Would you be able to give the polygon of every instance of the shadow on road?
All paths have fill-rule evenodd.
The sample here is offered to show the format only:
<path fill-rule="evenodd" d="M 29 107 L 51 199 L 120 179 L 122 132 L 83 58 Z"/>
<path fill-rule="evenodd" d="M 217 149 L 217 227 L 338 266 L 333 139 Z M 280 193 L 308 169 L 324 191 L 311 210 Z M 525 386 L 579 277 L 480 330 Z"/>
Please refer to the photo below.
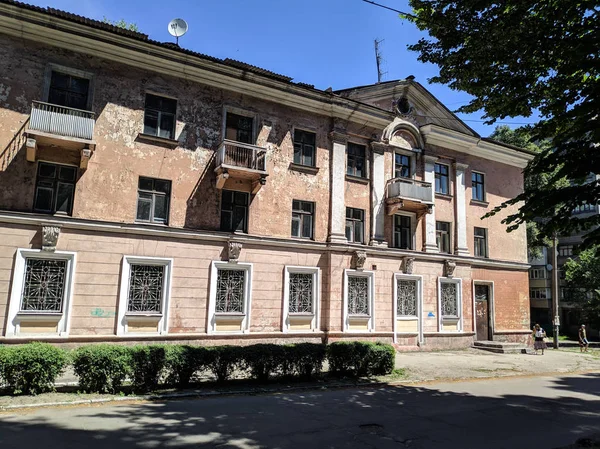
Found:
<path fill-rule="evenodd" d="M 47 409 L 24 415 L 0 415 L 0 442 L 2 448 L 87 449 L 112 448 L 198 448 L 211 447 L 248 449 L 271 448 L 418 448 L 439 447 L 482 448 L 559 447 L 573 442 L 580 437 L 600 431 L 600 398 L 576 397 L 581 394 L 600 396 L 600 374 L 590 374 L 583 376 L 545 380 L 544 392 L 547 397 L 525 394 L 487 395 L 484 382 L 478 383 L 478 395 L 411 386 L 381 387 L 300 393 L 172 401 L 78 408 Z"/>

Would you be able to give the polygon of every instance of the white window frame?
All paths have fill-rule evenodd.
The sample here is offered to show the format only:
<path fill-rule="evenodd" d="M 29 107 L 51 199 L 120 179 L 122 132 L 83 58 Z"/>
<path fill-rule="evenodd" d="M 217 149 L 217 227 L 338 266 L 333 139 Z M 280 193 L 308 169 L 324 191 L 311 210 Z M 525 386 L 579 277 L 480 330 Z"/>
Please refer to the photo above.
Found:
<path fill-rule="evenodd" d="M 343 311 L 342 318 L 343 316 L 342 328 L 344 332 L 373 332 L 375 329 L 375 312 L 374 308 L 375 304 L 375 272 L 371 271 L 350 269 L 344 269 L 343 288 Z M 350 314 L 348 312 L 348 278 L 353 276 L 360 277 L 364 277 L 368 278 L 369 312 L 367 331 L 353 330 L 349 329 L 349 318 Z"/>
<path fill-rule="evenodd" d="M 547 279 L 547 275 L 546 270 L 544 267 L 539 267 L 535 268 L 531 268 L 529 272 L 529 279 L 536 280 L 543 280 Z M 541 272 L 541 277 L 540 275 Z"/>
<path fill-rule="evenodd" d="M 234 334 L 249 333 L 252 296 L 252 278 L 253 264 L 249 263 L 240 263 L 217 261 L 212 261 L 211 266 L 208 315 L 207 324 L 207 334 L 225 334 L 230 333 Z M 216 313 L 217 277 L 219 269 L 242 270 L 246 272 L 244 283 L 244 308 L 240 331 L 218 331 L 216 327 L 216 315 L 226 316 L 233 314 Z"/>
<path fill-rule="evenodd" d="M 289 286 L 290 274 L 294 273 L 311 274 L 313 278 L 313 307 L 311 325 L 311 329 L 303 332 L 311 332 L 319 331 L 320 315 L 320 304 L 321 300 L 320 296 L 321 286 L 321 275 L 320 268 L 316 267 L 298 266 L 290 266 L 286 265 L 284 268 L 284 286 L 283 309 L 283 315 L 282 330 L 285 334 L 290 331 L 290 315 L 307 315 L 302 313 L 296 314 L 290 314 L 289 309 L 289 297 L 290 291 Z M 303 331 L 293 331 L 296 332 L 301 332 Z"/>
<path fill-rule="evenodd" d="M 20 320 L 25 317 L 30 320 L 47 320 L 53 317 L 59 318 L 57 321 L 57 332 L 48 334 L 27 334 L 22 337 L 30 338 L 34 335 L 36 337 L 64 337 L 68 336 L 70 329 L 70 321 L 73 298 L 74 281 L 74 277 L 76 262 L 76 252 L 57 251 L 53 252 L 23 248 L 19 248 L 16 252 L 12 283 L 12 287 L 9 306 L 7 324 L 5 334 L 8 337 L 21 337 L 20 330 Z M 62 312 L 58 313 L 49 312 L 35 313 L 20 312 L 23 291 L 25 280 L 26 257 L 40 259 L 66 260 L 67 264 Z"/>
<path fill-rule="evenodd" d="M 475 285 L 485 285 L 489 287 L 488 310 L 488 320 L 491 328 L 489 332 L 493 338 L 495 330 L 495 289 L 493 281 L 479 280 L 474 279 L 472 282 L 472 309 L 473 331 L 476 337 L 477 333 L 476 318 L 476 298 Z"/>
<path fill-rule="evenodd" d="M 409 176 L 410 177 L 402 179 L 414 179 L 416 172 L 416 153 L 412 151 L 404 149 L 400 149 L 399 147 L 394 147 L 393 159 L 392 163 L 393 163 L 392 171 L 393 169 L 393 178 L 397 178 L 396 170 L 395 155 L 398 154 L 408 157 L 410 165 Z"/>
<path fill-rule="evenodd" d="M 438 290 L 437 294 L 438 298 L 438 326 L 439 332 L 463 332 L 463 322 L 464 314 L 463 310 L 462 285 L 462 279 L 458 278 L 438 277 Z M 444 317 L 442 314 L 442 283 L 453 283 L 457 285 L 457 305 L 458 317 Z M 455 322 L 457 325 L 457 330 L 445 331 L 444 328 L 444 321 L 454 324 Z"/>
<path fill-rule="evenodd" d="M 422 320 L 423 312 L 423 276 L 419 275 L 410 275 L 402 273 L 394 273 L 393 280 L 393 304 L 394 320 L 393 324 L 394 336 L 394 343 L 396 343 L 398 334 L 403 334 L 398 332 L 397 331 L 397 320 L 406 321 L 418 321 L 418 340 L 421 344 L 423 341 L 423 318 Z M 398 280 L 409 280 L 417 282 L 417 316 L 413 317 L 407 316 L 399 316 L 397 308 L 398 302 L 398 291 L 397 284 Z"/>
<path fill-rule="evenodd" d="M 117 335 L 154 335 L 150 332 L 138 333 L 128 331 L 128 322 L 134 320 L 138 317 L 154 317 L 158 318 L 157 335 L 168 334 L 169 314 L 169 307 L 171 296 L 172 274 L 173 259 L 169 258 L 145 257 L 139 256 L 123 255 L 121 275 L 117 327 Z M 132 313 L 127 311 L 130 276 L 132 264 L 165 266 L 163 285 L 163 296 L 161 304 L 161 313 Z"/>
<path fill-rule="evenodd" d="M 530 300 L 533 300 L 546 301 L 551 299 L 551 294 L 550 289 L 549 289 L 545 287 L 530 287 L 529 290 L 529 296 Z M 530 295 L 533 292 L 539 293 L 543 291 L 544 292 L 545 298 L 541 298 Z"/>
<path fill-rule="evenodd" d="M 409 212 L 405 211 L 397 211 L 392 217 L 392 230 L 393 248 L 398 250 L 407 251 L 416 251 L 416 237 L 417 217 L 416 213 Z M 395 219 L 396 215 L 408 216 L 411 220 L 411 230 L 412 240 L 411 249 L 400 248 L 396 246 Z"/>

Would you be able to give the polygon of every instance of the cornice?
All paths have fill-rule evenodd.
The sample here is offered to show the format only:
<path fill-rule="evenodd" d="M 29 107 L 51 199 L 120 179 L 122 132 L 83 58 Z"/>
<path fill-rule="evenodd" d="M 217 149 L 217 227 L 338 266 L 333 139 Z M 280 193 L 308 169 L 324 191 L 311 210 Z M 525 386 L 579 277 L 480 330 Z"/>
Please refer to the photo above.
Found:
<path fill-rule="evenodd" d="M 307 241 L 293 239 L 243 234 L 233 234 L 224 232 L 196 230 L 160 226 L 93 221 L 84 219 L 57 217 L 37 214 L 0 211 L 0 223 L 8 223 L 26 226 L 61 226 L 62 233 L 69 229 L 87 231 L 117 234 L 126 234 L 152 237 L 202 241 L 222 244 L 226 242 L 239 242 L 245 245 L 256 245 L 262 247 L 277 247 L 304 250 L 329 251 L 352 254 L 358 250 L 365 251 L 370 257 L 389 257 L 397 259 L 407 256 L 413 258 L 417 261 L 429 261 L 443 264 L 447 260 L 455 261 L 458 265 L 523 271 L 529 269 L 531 265 L 527 263 L 442 254 L 428 253 L 417 251 L 409 251 L 392 248 L 370 246 L 355 244 Z"/>
<path fill-rule="evenodd" d="M 92 28 L 35 11 L 25 10 L 9 4 L 0 4 L 0 33 L 98 57 L 155 72 L 280 103 L 290 107 L 382 129 L 393 119 L 393 114 L 378 108 L 325 92 L 279 81 L 244 70 L 207 60 L 142 41 Z"/>
<path fill-rule="evenodd" d="M 534 156 L 530 154 L 482 140 L 478 138 L 432 124 L 420 127 L 427 144 L 434 145 L 450 149 L 455 151 L 521 168 L 525 168 L 527 164 Z"/>

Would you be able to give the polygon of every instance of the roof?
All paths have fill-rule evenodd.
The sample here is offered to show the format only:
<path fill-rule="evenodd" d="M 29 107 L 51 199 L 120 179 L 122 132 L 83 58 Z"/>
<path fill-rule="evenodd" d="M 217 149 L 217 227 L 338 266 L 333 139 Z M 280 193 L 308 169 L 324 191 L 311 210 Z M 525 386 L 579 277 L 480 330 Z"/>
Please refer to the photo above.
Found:
<path fill-rule="evenodd" d="M 87 26 L 141 41 L 154 45 L 170 49 L 181 53 L 250 72 L 283 82 L 288 83 L 307 88 L 314 89 L 314 85 L 303 83 L 298 83 L 292 82 L 293 78 L 283 75 L 246 63 L 228 58 L 222 59 L 214 57 L 183 48 L 176 44 L 169 42 L 161 42 L 150 39 L 147 34 L 130 30 L 97 20 L 91 19 L 64 11 L 48 7 L 40 7 L 13 0 L 0 0 L 0 3 L 14 5 L 20 8 L 26 9 Z"/>

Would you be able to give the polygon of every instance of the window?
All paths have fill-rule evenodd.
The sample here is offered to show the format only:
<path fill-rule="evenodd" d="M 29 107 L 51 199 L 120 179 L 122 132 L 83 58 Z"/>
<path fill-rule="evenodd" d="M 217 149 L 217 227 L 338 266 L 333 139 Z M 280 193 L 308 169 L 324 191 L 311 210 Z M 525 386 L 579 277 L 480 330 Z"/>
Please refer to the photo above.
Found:
<path fill-rule="evenodd" d="M 396 279 L 397 285 L 396 284 L 397 292 L 397 317 L 417 317 L 418 315 L 417 297 L 418 293 L 418 281 L 399 278 Z"/>
<path fill-rule="evenodd" d="M 530 288 L 530 299 L 547 299 L 547 293 L 546 288 Z"/>
<path fill-rule="evenodd" d="M 138 184 L 138 198 L 136 219 L 140 221 L 156 223 L 162 223 L 166 224 L 168 222 L 171 184 L 171 181 L 140 177 Z"/>
<path fill-rule="evenodd" d="M 221 211 L 221 231 L 232 232 L 238 231 L 243 232 L 247 232 L 248 210 L 249 197 L 248 193 L 226 190 L 222 190 Z"/>
<path fill-rule="evenodd" d="M 346 237 L 349 242 L 364 243 L 364 210 L 352 208 L 346 208 Z"/>
<path fill-rule="evenodd" d="M 371 271 L 355 270 L 348 269 L 344 271 L 344 331 L 348 331 L 369 332 L 374 330 L 374 276 L 375 272 Z"/>
<path fill-rule="evenodd" d="M 596 207 L 595 204 L 591 204 L 585 203 L 574 208 L 573 213 L 576 214 L 587 213 L 595 211 Z"/>
<path fill-rule="evenodd" d="M 293 200 L 292 213 L 291 236 L 295 237 L 312 239 L 313 235 L 314 205 L 314 203 L 306 201 Z"/>
<path fill-rule="evenodd" d="M 451 253 L 450 238 L 450 223 L 437 221 L 436 224 L 436 240 L 437 246 L 440 252 L 445 253 Z"/>
<path fill-rule="evenodd" d="M 315 167 L 315 143 L 316 137 L 315 133 L 305 131 L 297 129 L 294 132 L 294 163 L 301 165 Z"/>
<path fill-rule="evenodd" d="M 574 246 L 572 245 L 560 245 L 558 248 L 558 255 L 562 257 L 569 257 L 573 255 Z"/>
<path fill-rule="evenodd" d="M 458 301 L 457 284 L 448 282 L 441 282 L 441 287 L 442 317 L 458 317 L 459 312 L 458 305 Z"/>
<path fill-rule="evenodd" d="M 76 167 L 59 165 L 42 162 L 39 162 L 36 182 L 36 186 L 34 202 L 34 211 L 46 213 L 62 213 L 70 215 L 72 211 L 74 197 L 75 185 L 78 170 Z"/>
<path fill-rule="evenodd" d="M 215 311 L 218 313 L 244 313 L 244 302 L 245 282 L 246 270 L 222 269 L 217 269 L 217 285 Z"/>
<path fill-rule="evenodd" d="M 289 313 L 312 313 L 313 309 L 313 275 L 309 273 L 289 273 Z"/>
<path fill-rule="evenodd" d="M 411 177 L 410 157 L 399 153 L 394 154 L 395 159 L 394 172 L 394 177 L 398 177 L 409 178 Z"/>
<path fill-rule="evenodd" d="M 347 175 L 365 178 L 366 176 L 366 148 L 365 146 L 349 142 L 348 141 L 347 148 Z"/>
<path fill-rule="evenodd" d="M 318 315 L 319 309 L 319 289 L 318 285 L 320 272 L 319 268 L 315 267 L 308 267 L 286 266 L 284 283 L 285 287 L 284 294 L 284 314 L 283 331 L 313 331 L 317 329 L 319 321 Z"/>
<path fill-rule="evenodd" d="M 20 311 L 31 313 L 61 313 L 63 309 L 63 303 L 65 296 L 67 269 L 68 261 L 63 259 L 47 259 L 31 258 L 29 257 L 25 259 L 25 274 Z"/>
<path fill-rule="evenodd" d="M 144 134 L 170 139 L 174 139 L 175 133 L 175 120 L 177 104 L 177 100 L 158 96 L 150 94 L 146 94 L 144 124 Z"/>
<path fill-rule="evenodd" d="M 534 268 L 530 269 L 529 274 L 530 279 L 546 279 L 546 272 L 545 268 Z"/>
<path fill-rule="evenodd" d="M 171 276 L 173 260 L 166 258 L 142 257 L 125 255 L 123 259 L 120 287 L 119 304 L 117 320 L 117 335 L 136 334 L 163 334 L 168 332 L 168 313 L 170 297 Z"/>
<path fill-rule="evenodd" d="M 226 123 L 225 138 L 229 140 L 250 144 L 254 144 L 253 137 L 253 118 L 236 114 L 227 111 L 226 116 Z"/>
<path fill-rule="evenodd" d="M 405 249 L 413 249 L 412 240 L 412 230 L 411 217 L 403 215 L 394 215 L 394 244 L 396 248 Z"/>
<path fill-rule="evenodd" d="M 129 285 L 127 303 L 127 313 L 160 314 L 162 311 L 162 302 L 164 294 L 165 265 L 154 265 L 130 264 Z"/>
<path fill-rule="evenodd" d="M 88 110 L 88 99 L 90 84 L 90 79 L 83 78 L 56 71 L 51 71 L 50 84 L 48 94 L 48 103 L 77 109 Z"/>
<path fill-rule="evenodd" d="M 440 164 L 436 163 L 434 168 L 435 174 L 435 192 L 443 194 L 449 194 L 449 165 Z"/>
<path fill-rule="evenodd" d="M 472 172 L 472 199 L 478 201 L 485 201 L 484 174 L 475 172 Z"/>
<path fill-rule="evenodd" d="M 51 252 L 40 250 L 18 249 L 16 253 L 12 282 L 12 289 L 8 309 L 5 336 L 67 336 L 69 328 L 68 324 L 70 315 L 70 302 L 72 297 L 73 275 L 75 268 L 76 254 L 72 252 L 57 251 Z"/>
<path fill-rule="evenodd" d="M 461 332 L 463 327 L 462 308 L 462 281 L 460 278 L 438 277 L 438 290 L 439 330 L 442 332 Z"/>
<path fill-rule="evenodd" d="M 207 333 L 217 332 L 238 333 L 249 332 L 249 317 L 251 305 L 252 287 L 252 264 L 238 262 L 237 263 L 214 261 L 211 267 L 209 303 L 207 325 Z"/>
<path fill-rule="evenodd" d="M 487 258 L 488 256 L 487 231 L 488 230 L 484 228 L 474 227 L 474 253 L 475 257 L 482 257 Z"/>

